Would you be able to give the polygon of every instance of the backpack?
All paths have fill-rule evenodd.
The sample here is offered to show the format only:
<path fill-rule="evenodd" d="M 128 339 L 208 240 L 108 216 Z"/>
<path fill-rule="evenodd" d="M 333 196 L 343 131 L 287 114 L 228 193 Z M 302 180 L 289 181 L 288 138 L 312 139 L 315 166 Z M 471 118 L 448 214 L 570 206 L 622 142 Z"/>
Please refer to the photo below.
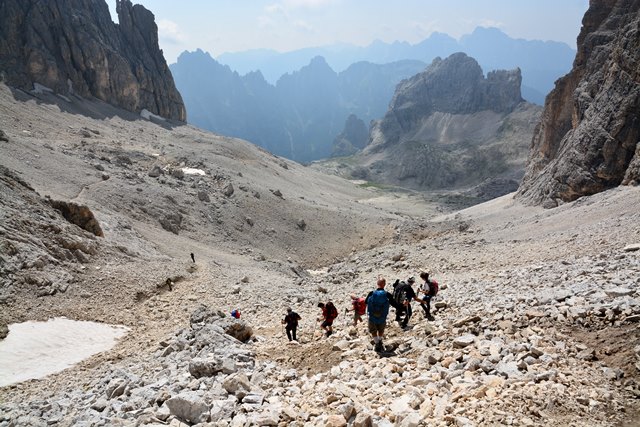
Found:
<path fill-rule="evenodd" d="M 383 323 L 386 319 L 389 309 L 389 302 L 386 291 L 382 289 L 376 289 L 369 297 L 367 303 L 367 310 L 369 314 L 370 319 L 374 323 Z"/>
<path fill-rule="evenodd" d="M 331 320 L 335 319 L 338 315 L 338 312 L 336 308 L 332 302 L 328 302 L 326 305 L 326 316 L 327 320 Z"/>
<path fill-rule="evenodd" d="M 399 282 L 397 286 L 396 286 L 394 290 L 393 297 L 394 301 L 399 305 L 403 305 L 408 299 L 407 294 L 407 289 L 408 285 L 404 282 Z"/>
<path fill-rule="evenodd" d="M 429 285 L 429 293 L 428 295 L 432 297 L 436 296 L 439 290 L 439 285 L 437 281 L 433 280 L 430 280 L 428 281 Z"/>
<path fill-rule="evenodd" d="M 361 298 L 358 298 L 355 302 L 355 309 L 356 313 L 360 315 L 364 315 L 366 311 L 366 308 L 365 299 Z"/>

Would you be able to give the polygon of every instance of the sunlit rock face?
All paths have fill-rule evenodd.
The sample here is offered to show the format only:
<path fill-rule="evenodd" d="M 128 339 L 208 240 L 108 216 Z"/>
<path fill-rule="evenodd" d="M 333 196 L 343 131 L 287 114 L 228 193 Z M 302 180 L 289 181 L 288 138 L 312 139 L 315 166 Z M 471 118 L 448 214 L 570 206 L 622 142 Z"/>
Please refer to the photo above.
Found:
<path fill-rule="evenodd" d="M 640 1 L 618 0 L 592 1 L 583 19 L 583 26 L 578 39 L 578 50 L 572 71 L 556 82 L 555 88 L 546 99 L 543 116 L 532 142 L 532 149 L 526 173 L 518 193 L 520 200 L 550 207 L 623 184 L 637 184 L 640 179 L 640 28 Z"/>
<path fill-rule="evenodd" d="M 456 53 L 444 59 L 438 58 L 423 72 L 403 81 L 398 85 L 388 110 L 383 119 L 372 123 L 369 144 L 363 151 L 361 158 L 364 169 L 357 170 L 358 178 L 418 189 L 445 189 L 488 184 L 492 189 L 490 198 L 514 191 L 523 174 L 531 139 L 541 108 L 523 101 L 520 93 L 521 73 L 519 69 L 490 71 L 485 75 L 477 61 L 463 53 Z"/>
<path fill-rule="evenodd" d="M 5 0 L 0 3 L 0 71 L 4 79 L 9 85 L 30 91 L 36 83 L 66 96 L 94 97 L 130 111 L 139 112 L 144 109 L 166 118 L 186 121 L 186 110 L 158 44 L 158 31 L 152 13 L 140 5 L 134 5 L 128 0 L 117 0 L 118 25 L 112 21 L 107 5 L 104 1 L 76 0 Z"/>

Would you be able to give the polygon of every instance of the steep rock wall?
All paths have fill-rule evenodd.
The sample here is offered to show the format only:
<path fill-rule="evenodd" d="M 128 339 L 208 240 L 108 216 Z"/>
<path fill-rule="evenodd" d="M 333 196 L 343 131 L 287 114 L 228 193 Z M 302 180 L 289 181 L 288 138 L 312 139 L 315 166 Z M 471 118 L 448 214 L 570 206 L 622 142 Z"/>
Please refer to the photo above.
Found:
<path fill-rule="evenodd" d="M 532 140 L 532 147 L 526 173 L 516 196 L 527 203 L 544 205 L 550 207 L 623 184 L 637 184 L 640 179 L 640 39 L 640 0 L 592 0 L 583 20 L 583 26 L 578 39 L 578 50 L 572 71 L 557 81 L 555 89 L 547 96 L 542 119 Z"/>
<path fill-rule="evenodd" d="M 92 96 L 130 111 L 139 112 L 144 109 L 166 118 L 186 121 L 186 110 L 158 44 L 157 27 L 152 13 L 140 5 L 134 5 L 128 0 L 117 0 L 118 25 L 112 22 L 107 4 L 102 0 L 1 0 L 0 5 L 0 73 L 9 85 L 31 91 L 35 82 L 64 95 Z"/>

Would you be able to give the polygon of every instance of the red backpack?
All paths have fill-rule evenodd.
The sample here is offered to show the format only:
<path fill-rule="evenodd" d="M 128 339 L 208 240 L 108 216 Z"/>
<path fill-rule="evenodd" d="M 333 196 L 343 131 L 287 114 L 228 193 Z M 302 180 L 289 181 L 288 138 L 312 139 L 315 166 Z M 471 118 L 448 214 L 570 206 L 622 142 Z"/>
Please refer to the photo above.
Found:
<path fill-rule="evenodd" d="M 332 302 L 328 302 L 326 305 L 326 318 L 327 320 L 331 320 L 335 319 L 338 315 L 338 312 L 336 308 Z"/>
<path fill-rule="evenodd" d="M 357 314 L 362 315 L 364 315 L 366 311 L 366 307 L 365 300 L 364 298 L 358 298 L 355 301 L 354 307 Z"/>
<path fill-rule="evenodd" d="M 429 295 L 433 297 L 437 295 L 439 291 L 439 285 L 437 281 L 433 280 L 429 280 L 430 290 Z"/>

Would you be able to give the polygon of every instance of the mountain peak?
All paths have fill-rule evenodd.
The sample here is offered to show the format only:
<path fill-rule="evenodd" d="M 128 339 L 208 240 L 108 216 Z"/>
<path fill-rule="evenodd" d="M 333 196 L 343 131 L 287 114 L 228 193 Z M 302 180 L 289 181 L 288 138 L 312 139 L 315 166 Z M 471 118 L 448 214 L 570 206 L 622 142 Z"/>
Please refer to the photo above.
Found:
<path fill-rule="evenodd" d="M 72 1 L 6 0 L 1 2 L 0 25 L 0 60 L 8 84 L 26 90 L 31 90 L 36 82 L 60 94 L 96 98 L 129 111 L 139 112 L 145 109 L 163 117 L 182 121 L 186 120 L 186 109 L 158 44 L 158 31 L 154 16 L 151 12 L 140 5 L 133 6 L 129 0 L 116 2 L 119 24 L 113 23 L 107 4 L 102 1 Z"/>
<path fill-rule="evenodd" d="M 460 114 L 471 113 L 483 110 L 490 110 L 498 112 L 509 112 L 522 101 L 520 93 L 521 74 L 519 70 L 493 72 L 485 79 L 481 68 L 477 61 L 464 53 L 459 52 L 451 55 L 447 59 L 436 58 L 425 71 L 399 84 L 390 106 L 390 110 L 398 111 L 408 109 L 413 110 L 417 108 L 425 114 L 436 111 L 447 113 Z"/>

